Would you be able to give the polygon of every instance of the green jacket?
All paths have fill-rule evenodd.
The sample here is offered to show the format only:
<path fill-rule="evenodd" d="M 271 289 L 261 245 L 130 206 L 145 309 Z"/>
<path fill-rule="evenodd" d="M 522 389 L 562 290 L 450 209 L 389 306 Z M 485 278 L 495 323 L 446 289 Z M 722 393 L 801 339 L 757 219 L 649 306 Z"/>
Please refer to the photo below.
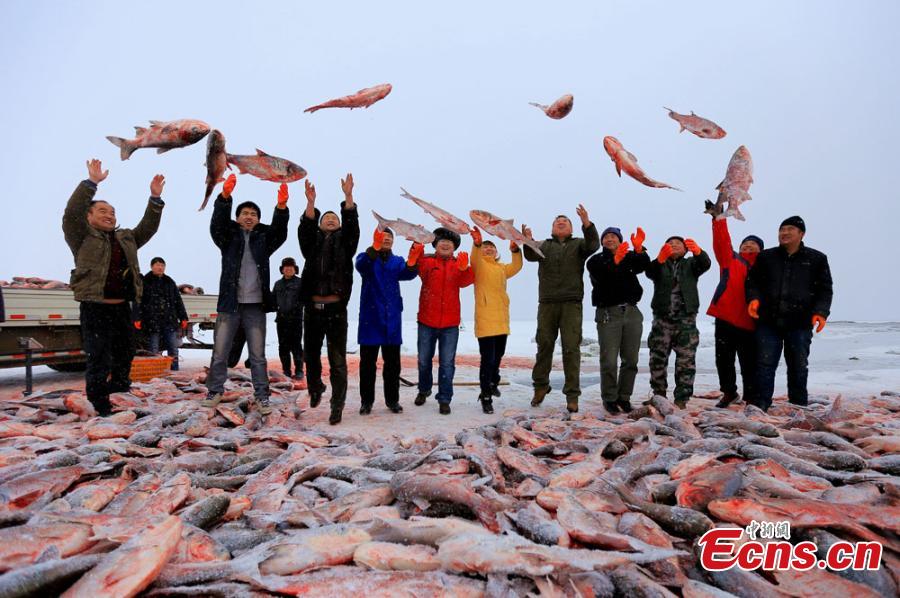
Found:
<path fill-rule="evenodd" d="M 523 246 L 525 260 L 532 262 L 539 262 L 538 276 L 539 280 L 539 303 L 554 303 L 583 300 L 584 292 L 584 284 L 583 279 L 586 260 L 600 248 L 600 239 L 595 225 L 591 223 L 589 227 L 582 227 L 584 238 L 568 237 L 564 239 L 550 238 L 541 243 L 540 248 L 545 257 L 541 258 L 528 244 Z"/>
<path fill-rule="evenodd" d="M 89 225 L 87 221 L 87 213 L 97 189 L 95 183 L 85 180 L 80 183 L 67 203 L 62 223 L 65 239 L 75 259 L 75 268 L 71 271 L 70 284 L 76 301 L 99 302 L 104 299 L 103 292 L 109 268 L 111 249 L 107 235 Z M 132 277 L 136 301 L 140 300 L 143 280 L 139 270 L 137 250 L 149 241 L 158 229 L 164 204 L 160 198 L 151 196 L 142 219 L 134 229 L 116 229 L 115 235 L 126 257 L 129 273 Z"/>
<path fill-rule="evenodd" d="M 645 272 L 648 278 L 654 282 L 654 292 L 650 307 L 656 316 L 669 316 L 672 289 L 676 270 L 678 271 L 681 291 L 688 314 L 696 314 L 699 309 L 699 297 L 697 287 L 697 279 L 711 267 L 711 261 L 705 250 L 700 253 L 693 257 L 683 257 L 676 261 L 668 260 L 662 265 L 654 258 L 647 267 Z"/>

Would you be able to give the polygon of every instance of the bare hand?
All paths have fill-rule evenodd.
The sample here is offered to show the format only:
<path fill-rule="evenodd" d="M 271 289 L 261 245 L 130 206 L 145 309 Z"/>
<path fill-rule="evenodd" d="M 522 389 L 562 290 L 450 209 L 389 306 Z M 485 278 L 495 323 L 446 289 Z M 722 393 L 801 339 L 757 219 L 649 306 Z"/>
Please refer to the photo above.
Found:
<path fill-rule="evenodd" d="M 588 213 L 582 204 L 579 204 L 576 209 L 576 213 L 581 220 L 583 227 L 587 227 L 591 224 Z"/>
<path fill-rule="evenodd" d="M 108 170 L 104 171 L 102 169 L 102 164 L 100 160 L 96 159 L 92 159 L 86 162 L 88 170 L 88 176 L 89 180 L 96 184 L 103 181 L 108 176 L 109 172 Z"/>
<path fill-rule="evenodd" d="M 521 227 L 521 231 L 524 236 L 530 240 L 533 240 L 532 232 L 530 228 L 523 224 Z"/>
<path fill-rule="evenodd" d="M 345 179 L 341 179 L 341 187 L 343 192 L 345 196 L 345 207 L 350 208 L 353 206 L 354 202 L 352 193 L 354 185 L 353 177 L 352 173 L 348 173 Z"/>
<path fill-rule="evenodd" d="M 315 187 L 308 178 L 305 182 L 305 193 L 307 200 L 309 206 L 314 206 L 316 199 L 316 192 Z"/>
<path fill-rule="evenodd" d="M 151 197 L 161 197 L 165 181 L 164 175 L 160 174 L 156 174 L 151 181 L 150 186 Z"/>

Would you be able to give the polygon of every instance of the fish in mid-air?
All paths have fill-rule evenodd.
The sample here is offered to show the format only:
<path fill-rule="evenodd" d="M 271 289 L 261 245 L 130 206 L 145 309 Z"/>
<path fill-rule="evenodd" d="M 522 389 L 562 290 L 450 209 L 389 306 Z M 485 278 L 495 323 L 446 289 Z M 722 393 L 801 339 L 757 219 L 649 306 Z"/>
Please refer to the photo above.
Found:
<path fill-rule="evenodd" d="M 480 228 L 488 233 L 504 240 L 515 242 L 520 247 L 527 245 L 533 249 L 540 257 L 545 257 L 540 248 L 540 243 L 527 237 L 519 230 L 514 225 L 514 219 L 503 219 L 489 212 L 480 210 L 471 210 L 469 214 L 475 224 Z"/>
<path fill-rule="evenodd" d="M 157 153 L 161 154 L 175 148 L 186 147 L 199 141 L 209 133 L 211 127 L 203 121 L 190 119 L 184 119 L 166 122 L 151 120 L 149 128 L 135 126 L 136 136 L 132 140 L 113 136 L 106 136 L 109 141 L 120 148 L 121 160 L 127 160 L 139 148 L 157 148 Z"/>
<path fill-rule="evenodd" d="M 623 147 L 619 140 L 611 136 L 606 136 L 603 140 L 604 149 L 615 164 L 617 173 L 621 176 L 623 171 L 632 178 L 647 186 L 657 188 L 668 188 L 680 191 L 682 190 L 669 184 L 650 179 L 644 172 L 637 163 L 637 158 Z"/>
<path fill-rule="evenodd" d="M 725 178 L 715 187 L 720 192 L 716 203 L 708 209 L 722 209 L 724 203 L 728 202 L 728 207 L 724 212 L 726 216 L 730 216 L 743 221 L 745 219 L 739 208 L 741 204 L 752 199 L 748 191 L 750 186 L 753 182 L 753 161 L 748 149 L 742 145 L 734 153 L 727 167 Z"/>
<path fill-rule="evenodd" d="M 411 223 L 399 218 L 395 220 L 386 219 L 373 210 L 372 212 L 378 223 L 378 229 L 382 231 L 389 227 L 396 235 L 401 236 L 409 240 L 423 244 L 428 244 L 434 241 L 435 235 L 422 226 L 418 224 Z"/>
<path fill-rule="evenodd" d="M 680 124 L 680 132 L 687 130 L 699 137 L 709 139 L 720 139 L 726 137 L 726 131 L 714 122 L 705 118 L 696 115 L 693 111 L 688 115 L 679 114 L 669 108 L 663 107 L 669 112 L 668 116 Z"/>
<path fill-rule="evenodd" d="M 401 187 L 401 196 L 414 202 L 434 218 L 444 227 L 461 235 L 465 234 L 469 234 L 470 230 L 467 222 L 440 208 L 431 203 L 412 195 Z"/>
<path fill-rule="evenodd" d="M 363 89 L 353 94 L 330 100 L 320 104 L 307 108 L 304 112 L 314 113 L 316 111 L 325 108 L 367 108 L 373 104 L 383 99 L 392 91 L 392 84 L 381 84 L 373 87 Z"/>
<path fill-rule="evenodd" d="M 216 184 L 224 181 L 223 175 L 226 168 L 230 168 L 227 162 L 227 158 L 224 135 L 218 130 L 214 128 L 211 132 L 207 140 L 206 166 L 207 171 L 205 196 L 200 208 L 201 211 L 205 208 Z"/>
<path fill-rule="evenodd" d="M 562 119 L 570 113 L 573 107 L 574 97 L 572 94 L 565 94 L 550 105 L 544 105 L 534 102 L 530 102 L 529 104 L 540 109 L 549 117 L 553 119 Z"/>
<path fill-rule="evenodd" d="M 286 159 L 270 155 L 257 148 L 256 155 L 238 155 L 226 154 L 227 163 L 236 166 L 241 174 L 249 174 L 262 180 L 280 183 L 288 183 L 300 180 L 307 176 L 307 171 L 300 166 Z"/>

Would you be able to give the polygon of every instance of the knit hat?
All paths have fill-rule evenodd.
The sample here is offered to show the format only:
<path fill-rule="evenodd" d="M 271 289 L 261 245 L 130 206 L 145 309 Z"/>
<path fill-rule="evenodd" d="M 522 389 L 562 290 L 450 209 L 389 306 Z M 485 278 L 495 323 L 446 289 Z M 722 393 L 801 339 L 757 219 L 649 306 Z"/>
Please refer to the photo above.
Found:
<path fill-rule="evenodd" d="M 236 207 L 235 214 L 235 218 L 239 217 L 242 210 L 246 208 L 250 208 L 256 211 L 257 218 L 261 218 L 261 211 L 258 205 L 251 201 L 246 201 L 241 203 Z"/>
<path fill-rule="evenodd" d="M 153 257 L 150 263 L 152 267 L 155 263 L 161 263 L 166 266 L 166 264 L 165 260 L 161 257 Z"/>
<path fill-rule="evenodd" d="M 294 268 L 295 272 L 298 270 L 297 265 L 293 257 L 287 257 L 282 260 L 281 266 L 279 267 L 279 271 L 283 274 L 284 267 L 289 266 Z"/>
<path fill-rule="evenodd" d="M 432 243 L 432 247 L 436 248 L 437 244 L 440 240 L 448 240 L 452 242 L 455 250 L 459 248 L 461 241 L 460 235 L 444 227 L 439 227 L 433 230 L 435 237 Z"/>
<path fill-rule="evenodd" d="M 685 239 L 682 237 L 677 235 L 673 235 L 673 236 L 668 237 L 665 242 L 667 243 L 672 240 L 677 240 L 684 244 Z"/>
<path fill-rule="evenodd" d="M 614 227 L 610 226 L 603 230 L 602 234 L 600 236 L 601 241 L 608 234 L 614 234 L 619 239 L 620 243 L 623 242 L 623 236 L 620 229 L 618 227 Z"/>
<path fill-rule="evenodd" d="M 746 242 L 749 241 L 755 242 L 759 247 L 761 252 L 764 248 L 764 244 L 763 240 L 759 237 L 755 235 L 748 235 L 741 241 L 741 245 Z"/>
<path fill-rule="evenodd" d="M 795 215 L 790 217 L 786 219 L 781 223 L 780 227 L 789 226 L 794 226 L 804 233 L 806 232 L 806 226 L 804 220 L 799 216 Z"/>

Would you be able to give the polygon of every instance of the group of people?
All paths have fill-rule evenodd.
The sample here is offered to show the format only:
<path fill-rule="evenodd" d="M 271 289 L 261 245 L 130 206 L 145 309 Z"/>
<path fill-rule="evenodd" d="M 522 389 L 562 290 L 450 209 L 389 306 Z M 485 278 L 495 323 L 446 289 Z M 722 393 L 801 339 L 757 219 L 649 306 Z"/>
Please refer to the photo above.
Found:
<path fill-rule="evenodd" d="M 310 407 L 318 407 L 327 388 L 322 379 L 321 351 L 324 342 L 329 363 L 331 425 L 341 422 L 347 391 L 347 310 L 356 270 L 362 279 L 359 322 L 361 416 L 369 414 L 374 406 L 378 354 L 383 358 L 383 395 L 389 411 L 400 413 L 401 282 L 421 279 L 417 320 L 418 390 L 414 404 L 424 406 L 434 387 L 432 360 L 438 354 L 437 400 L 439 413 L 450 414 L 459 330 L 461 288 L 475 286 L 475 332 L 480 348 L 479 397 L 484 413 L 493 413 L 493 399 L 499 397 L 500 367 L 510 332 L 507 281 L 522 269 L 524 260 L 538 263 L 537 353 L 533 370 L 533 406 L 540 405 L 548 394 L 556 340 L 561 341 L 567 410 L 579 411 L 584 270 L 589 271 L 601 352 L 601 396 L 608 412 L 630 411 L 644 319 L 637 305 L 644 293 L 637 275 L 644 273 L 653 283 L 653 322 L 648 339 L 652 393 L 666 397 L 668 356 L 676 353 L 674 403 L 683 409 L 692 395 L 699 333 L 695 324 L 700 305 L 697 281 L 711 266 L 711 260 L 695 241 L 674 235 L 666 240 L 656 258 L 650 259 L 640 227 L 626 242 L 620 229 L 608 226 L 600 235 L 582 204 L 576 210 L 584 236 L 574 237 L 572 220 L 562 214 L 553 220 L 550 237 L 539 244 L 540 251 L 510 243 L 511 261 L 502 262 L 496 245 L 473 227 L 471 254 L 460 250 L 460 235 L 442 226 L 434 231 L 433 253 L 426 254 L 423 244 L 413 243 L 406 258 L 394 254 L 394 231 L 375 229 L 370 246 L 357 254 L 360 232 L 352 174 L 341 180 L 340 213 L 317 209 L 315 186 L 305 181 L 306 206 L 298 227 L 298 242 L 304 262 L 301 274 L 294 258 L 283 259 L 279 278 L 271 288 L 269 260 L 288 238 L 288 185 L 280 185 L 270 225 L 261 223 L 261 207 L 249 200 L 234 205 L 235 175 L 228 177 L 214 205 L 209 232 L 222 257 L 215 336 L 203 406 L 214 407 L 220 403 L 236 337 L 246 341 L 256 404 L 263 416 L 271 412 L 265 351 L 266 313 L 276 312 L 280 356 L 285 375 L 302 379 L 305 365 Z M 748 235 L 734 252 L 723 213 L 713 213 L 713 243 L 721 280 L 707 313 L 716 318 L 716 360 L 725 407 L 737 400 L 735 355 L 740 363 L 745 401 L 766 410 L 771 403 L 776 369 L 783 349 L 788 367 L 790 402 L 806 405 L 807 362 L 813 326 L 820 332 L 829 314 L 832 292 L 827 257 L 802 243 L 806 224 L 796 215 L 781 223 L 778 248 L 766 250 L 761 238 Z M 165 261 L 154 257 L 149 274 L 141 278 L 136 251 L 156 233 L 163 208 L 163 176 L 154 176 L 145 215 L 134 229 L 118 229 L 113 206 L 92 197 L 108 173 L 97 160 L 90 160 L 87 179 L 78 185 L 66 208 L 62 228 L 76 261 L 70 284 L 81 307 L 81 324 L 87 358 L 86 393 L 101 415 L 110 413 L 109 393 L 127 390 L 134 349 L 129 301 L 141 304 L 142 320 L 134 323 L 150 332 L 151 349 L 170 341 L 188 322 L 173 282 L 165 274 Z M 173 316 L 155 318 L 164 303 Z M 523 226 L 522 233 L 533 242 L 532 231 Z"/>

